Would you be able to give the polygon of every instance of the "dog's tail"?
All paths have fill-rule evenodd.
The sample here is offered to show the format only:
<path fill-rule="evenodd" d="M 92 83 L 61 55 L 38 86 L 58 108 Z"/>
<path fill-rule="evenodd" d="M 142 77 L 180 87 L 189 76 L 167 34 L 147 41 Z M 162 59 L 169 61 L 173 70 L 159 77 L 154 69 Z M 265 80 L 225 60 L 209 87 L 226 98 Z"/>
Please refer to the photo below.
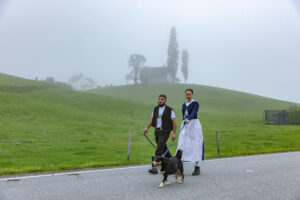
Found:
<path fill-rule="evenodd" d="M 176 154 L 175 156 L 179 159 L 183 158 L 182 157 L 182 153 L 183 151 L 179 149 Z"/>

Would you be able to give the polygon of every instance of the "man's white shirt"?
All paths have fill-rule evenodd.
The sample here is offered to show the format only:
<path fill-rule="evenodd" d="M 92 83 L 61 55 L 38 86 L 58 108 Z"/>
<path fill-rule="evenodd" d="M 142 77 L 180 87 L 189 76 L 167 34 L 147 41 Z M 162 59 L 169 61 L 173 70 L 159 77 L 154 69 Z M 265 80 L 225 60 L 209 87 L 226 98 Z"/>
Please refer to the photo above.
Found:
<path fill-rule="evenodd" d="M 161 118 L 157 118 L 157 124 L 156 128 L 162 128 L 162 119 Z M 162 116 L 165 109 L 165 106 L 161 107 L 159 107 L 158 115 Z M 173 110 L 171 112 L 171 119 L 174 119 L 175 118 L 175 114 Z M 153 110 L 151 117 L 153 118 L 153 112 L 154 112 Z"/>

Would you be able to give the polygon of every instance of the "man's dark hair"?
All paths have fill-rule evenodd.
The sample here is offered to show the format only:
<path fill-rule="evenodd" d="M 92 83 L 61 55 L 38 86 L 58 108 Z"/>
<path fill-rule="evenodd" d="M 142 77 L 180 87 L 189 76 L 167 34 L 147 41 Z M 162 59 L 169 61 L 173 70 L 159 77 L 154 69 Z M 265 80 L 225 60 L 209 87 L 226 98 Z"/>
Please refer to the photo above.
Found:
<path fill-rule="evenodd" d="M 185 90 L 185 94 L 188 90 L 189 91 L 193 94 L 193 89 L 189 88 Z"/>
<path fill-rule="evenodd" d="M 163 94 L 160 94 L 159 97 L 162 97 L 166 99 L 164 100 L 167 100 L 167 96 Z"/>

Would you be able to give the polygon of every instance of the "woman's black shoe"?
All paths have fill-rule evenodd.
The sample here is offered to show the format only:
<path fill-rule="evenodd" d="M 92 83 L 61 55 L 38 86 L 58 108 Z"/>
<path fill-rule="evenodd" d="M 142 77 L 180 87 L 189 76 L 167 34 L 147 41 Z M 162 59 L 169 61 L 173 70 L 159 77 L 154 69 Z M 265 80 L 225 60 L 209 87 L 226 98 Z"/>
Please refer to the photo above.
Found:
<path fill-rule="evenodd" d="M 193 176 L 200 175 L 200 167 L 199 166 L 195 166 L 195 169 L 193 173 L 192 174 Z"/>

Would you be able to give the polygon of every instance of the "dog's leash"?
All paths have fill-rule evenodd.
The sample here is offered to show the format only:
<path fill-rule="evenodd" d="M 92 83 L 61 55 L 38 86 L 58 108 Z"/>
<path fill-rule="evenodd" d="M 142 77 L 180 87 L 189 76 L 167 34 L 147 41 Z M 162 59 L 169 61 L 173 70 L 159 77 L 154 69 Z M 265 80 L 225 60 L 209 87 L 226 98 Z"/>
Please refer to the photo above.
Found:
<path fill-rule="evenodd" d="M 154 148 L 155 150 L 156 148 L 154 144 L 153 144 L 151 140 L 150 140 L 146 134 L 143 135 L 147 138 L 147 139 L 152 145 Z"/>
<path fill-rule="evenodd" d="M 177 137 L 177 135 L 174 141 L 172 141 L 172 142 L 164 153 L 163 156 L 164 158 L 165 156 L 175 141 Z M 185 126 L 186 124 L 186 123 L 185 121 L 184 123 L 178 134 L 178 137 Z"/>

